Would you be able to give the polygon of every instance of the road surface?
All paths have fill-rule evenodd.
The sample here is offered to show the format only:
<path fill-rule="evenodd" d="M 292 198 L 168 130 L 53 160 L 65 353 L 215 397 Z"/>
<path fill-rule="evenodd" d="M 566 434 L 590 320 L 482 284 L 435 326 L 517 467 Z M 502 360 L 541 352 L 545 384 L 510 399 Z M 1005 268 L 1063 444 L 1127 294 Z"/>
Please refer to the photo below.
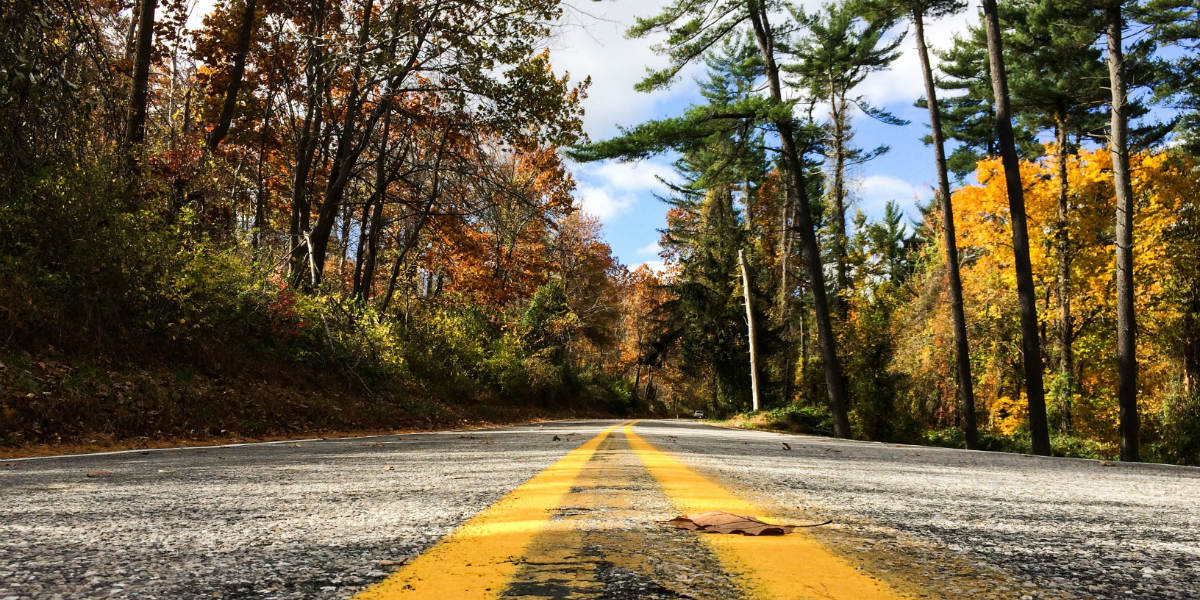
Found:
<path fill-rule="evenodd" d="M 0 461 L 0 600 L 35 598 L 302 598 L 307 599 L 458 598 L 688 598 L 721 600 L 733 598 L 1200 598 L 1200 469 L 1036 457 L 860 442 L 726 429 L 684 421 L 577 421 L 483 430 Z M 773 522 L 820 525 L 771 538 L 706 534 L 667 528 L 663 520 L 713 509 L 752 514 Z"/>

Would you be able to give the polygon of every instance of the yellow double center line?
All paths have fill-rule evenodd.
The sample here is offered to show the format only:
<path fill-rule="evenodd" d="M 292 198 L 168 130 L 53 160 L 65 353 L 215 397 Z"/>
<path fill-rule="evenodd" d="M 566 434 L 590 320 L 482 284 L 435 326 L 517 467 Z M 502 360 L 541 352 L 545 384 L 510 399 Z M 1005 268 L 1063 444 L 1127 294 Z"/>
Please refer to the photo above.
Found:
<path fill-rule="evenodd" d="M 355 600 L 413 599 L 458 600 L 497 598 L 517 568 L 519 559 L 534 537 L 548 525 L 549 519 L 597 448 L 621 423 L 607 428 L 465 523 L 431 548 L 387 578 L 355 596 Z"/>
<path fill-rule="evenodd" d="M 829 552 L 818 542 L 801 531 L 785 536 L 752 536 L 707 534 L 701 537 L 717 555 L 726 571 L 755 598 L 773 599 L 888 600 L 906 598 L 881 581 L 858 570 L 845 560 Z M 688 514 L 699 514 L 710 511 L 722 511 L 765 518 L 766 512 L 762 507 L 737 497 L 721 486 L 690 469 L 668 454 L 658 450 L 634 433 L 631 426 L 625 426 L 624 433 L 631 447 L 654 477 L 677 509 Z"/>
<path fill-rule="evenodd" d="M 742 499 L 659 450 L 633 432 L 632 422 L 609 427 L 455 530 L 443 540 L 386 579 L 355 596 L 355 600 L 379 600 L 401 598 L 448 600 L 498 598 L 512 579 L 536 535 L 549 528 L 550 519 L 602 442 L 620 426 L 630 446 L 678 511 L 695 514 L 717 509 L 738 514 L 761 516 L 767 513 L 761 507 Z M 750 537 L 735 535 L 704 534 L 699 538 L 714 551 L 723 568 L 750 597 L 766 599 L 895 600 L 906 598 L 883 582 L 860 571 L 845 560 L 833 554 L 808 535 L 800 532 L 785 536 Z"/>

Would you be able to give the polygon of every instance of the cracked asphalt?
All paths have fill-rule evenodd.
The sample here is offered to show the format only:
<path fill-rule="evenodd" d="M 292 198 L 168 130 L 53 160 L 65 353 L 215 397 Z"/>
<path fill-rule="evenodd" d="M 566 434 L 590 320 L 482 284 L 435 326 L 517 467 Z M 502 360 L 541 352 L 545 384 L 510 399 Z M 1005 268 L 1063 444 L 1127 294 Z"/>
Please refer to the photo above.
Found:
<path fill-rule="evenodd" d="M 56 598 L 351 598 L 616 421 L 559 422 L 498 429 L 0 461 L 0 600 Z M 733 492 L 794 520 L 834 522 L 806 532 L 848 561 L 916 598 L 1200 598 L 1200 469 L 1060 459 L 859 442 L 725 429 L 683 421 L 640 421 L 634 429 L 645 440 Z M 571 524 L 568 533 L 534 539 L 543 557 L 577 543 L 587 555 L 523 562 L 504 596 L 604 598 L 670 597 L 727 598 L 742 594 L 686 532 L 664 531 L 657 521 L 674 516 L 672 506 L 618 435 L 593 457 L 596 466 L 574 486 L 555 518 Z M 562 580 L 563 560 L 588 573 Z"/>

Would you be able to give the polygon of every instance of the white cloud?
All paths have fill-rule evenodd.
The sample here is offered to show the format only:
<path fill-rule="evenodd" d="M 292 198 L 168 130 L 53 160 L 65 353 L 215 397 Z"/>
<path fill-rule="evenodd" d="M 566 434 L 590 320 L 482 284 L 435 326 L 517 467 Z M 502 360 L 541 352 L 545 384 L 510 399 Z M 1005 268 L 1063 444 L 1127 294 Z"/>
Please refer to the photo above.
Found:
<path fill-rule="evenodd" d="M 577 196 L 580 208 L 583 212 L 598 218 L 602 223 L 607 223 L 627 212 L 636 203 L 636 197 L 628 194 L 619 194 L 615 196 L 611 194 L 605 188 L 583 185 L 578 188 Z"/>
<path fill-rule="evenodd" d="M 632 211 L 646 200 L 652 199 L 654 194 L 666 191 L 659 177 L 666 178 L 673 172 L 666 164 L 652 160 L 636 162 L 609 161 L 573 165 L 574 174 L 580 183 L 576 195 L 582 210 L 608 223 Z"/>
<path fill-rule="evenodd" d="M 575 173 L 585 172 L 587 176 L 605 181 L 610 187 L 621 190 L 635 190 L 658 189 L 662 187 L 660 178 L 669 180 L 673 172 L 671 168 L 663 164 L 652 161 L 626 162 L 613 161 L 605 161 L 601 163 L 595 163 L 581 166 Z"/>
<path fill-rule="evenodd" d="M 647 261 L 635 266 L 630 267 L 630 271 L 635 270 L 641 266 L 644 266 L 656 274 L 663 274 L 666 270 L 666 266 L 664 261 L 660 260 L 654 261 Z"/>
<path fill-rule="evenodd" d="M 657 242 L 653 242 L 649 244 L 638 249 L 638 253 L 644 255 L 657 255 L 661 250 L 661 248 Z"/>
<path fill-rule="evenodd" d="M 884 207 L 889 201 L 895 201 L 908 212 L 915 206 L 923 188 L 902 179 L 885 175 L 871 175 L 854 182 L 859 200 L 859 206 L 865 215 L 877 217 L 883 213 Z"/>
<path fill-rule="evenodd" d="M 923 76 L 910 25 L 905 23 L 909 30 L 900 47 L 901 55 L 886 71 L 876 72 L 867 77 L 857 90 L 870 102 L 877 107 L 899 104 L 907 105 L 924 96 Z M 946 50 L 952 46 L 954 33 L 966 34 L 968 24 L 978 21 L 975 9 L 969 8 L 957 14 L 925 24 L 926 41 L 930 48 L 930 58 L 936 70 L 939 60 L 934 50 Z"/>
<path fill-rule="evenodd" d="M 639 2 L 590 2 L 586 0 L 571 0 L 566 3 L 563 18 L 550 42 L 551 59 L 556 71 L 570 73 L 573 81 L 581 81 L 590 75 L 592 84 L 583 105 L 585 112 L 585 131 L 595 139 L 604 139 L 617 133 L 617 125 L 631 126 L 651 118 L 666 116 L 661 107 L 675 99 L 696 94 L 686 73 L 679 83 L 669 89 L 648 93 L 635 92 L 633 86 L 645 76 L 645 67 L 660 68 L 666 64 L 664 58 L 653 53 L 649 48 L 660 40 L 655 38 L 627 39 L 624 32 L 635 22 L 635 18 L 655 15 L 672 0 L 646 0 Z"/>

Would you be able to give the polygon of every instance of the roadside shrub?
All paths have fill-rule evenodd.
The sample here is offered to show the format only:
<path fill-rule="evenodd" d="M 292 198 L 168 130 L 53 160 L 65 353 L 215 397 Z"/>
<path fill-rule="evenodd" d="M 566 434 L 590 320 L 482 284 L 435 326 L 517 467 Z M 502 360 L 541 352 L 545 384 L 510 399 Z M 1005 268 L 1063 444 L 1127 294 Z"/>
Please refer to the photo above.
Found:
<path fill-rule="evenodd" d="M 1156 459 L 1176 464 L 1200 466 L 1200 397 L 1187 398 L 1186 396 L 1179 395 L 1164 402 L 1159 433 L 1159 439 L 1151 444 L 1150 452 Z"/>
<path fill-rule="evenodd" d="M 766 412 L 769 426 L 805 434 L 829 436 L 833 431 L 833 422 L 831 413 L 826 408 L 807 405 L 790 405 Z"/>
<path fill-rule="evenodd" d="M 1104 460 L 1112 459 L 1116 457 L 1115 449 L 1110 446 L 1090 439 L 1064 434 L 1052 434 L 1051 439 L 1051 448 L 1054 456 Z"/>

